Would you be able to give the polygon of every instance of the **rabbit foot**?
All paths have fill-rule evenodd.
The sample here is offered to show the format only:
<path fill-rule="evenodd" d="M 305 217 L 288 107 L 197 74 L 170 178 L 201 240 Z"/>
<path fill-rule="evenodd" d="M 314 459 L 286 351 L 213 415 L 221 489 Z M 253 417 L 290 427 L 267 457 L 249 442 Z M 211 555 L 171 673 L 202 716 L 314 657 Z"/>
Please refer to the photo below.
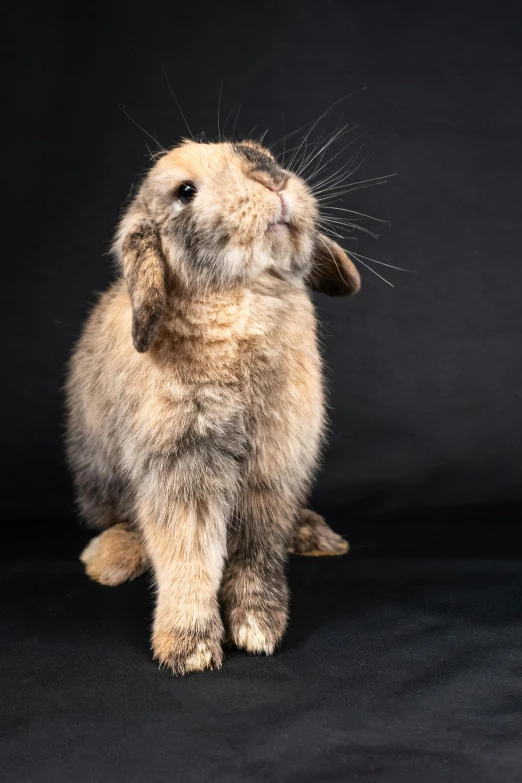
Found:
<path fill-rule="evenodd" d="M 152 645 L 155 659 L 159 661 L 160 667 L 168 668 L 176 675 L 184 675 L 188 673 L 210 669 L 220 669 L 223 661 L 223 654 L 220 639 L 195 635 L 177 635 L 171 632 L 155 631 L 153 636 Z"/>
<path fill-rule="evenodd" d="M 294 537 L 288 552 L 304 556 L 337 556 L 346 554 L 349 549 L 349 543 L 331 529 L 322 516 L 308 509 L 302 509 L 299 515 Z"/>
<path fill-rule="evenodd" d="M 283 610 L 274 611 L 272 608 L 266 611 L 261 608 L 242 609 L 238 607 L 230 613 L 228 620 L 229 639 L 239 648 L 253 654 L 261 654 L 272 655 L 276 647 L 282 639 L 287 624 L 287 612 Z"/>
<path fill-rule="evenodd" d="M 110 528 L 91 540 L 80 556 L 80 560 L 84 564 L 87 575 L 93 580 L 105 586 L 116 586 L 141 576 L 149 567 L 143 545 L 136 533 L 129 530 L 125 524 L 121 523 Z"/>

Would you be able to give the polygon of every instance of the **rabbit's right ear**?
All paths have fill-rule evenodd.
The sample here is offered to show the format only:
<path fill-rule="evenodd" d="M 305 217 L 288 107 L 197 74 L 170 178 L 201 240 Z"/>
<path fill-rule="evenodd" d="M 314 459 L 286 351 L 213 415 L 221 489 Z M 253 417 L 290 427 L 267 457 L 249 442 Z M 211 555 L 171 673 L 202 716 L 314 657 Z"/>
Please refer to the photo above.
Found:
<path fill-rule="evenodd" d="M 312 268 L 306 280 L 308 287 L 312 290 L 324 293 L 333 296 L 345 296 L 359 292 L 361 283 L 360 276 L 355 266 L 346 253 L 337 243 L 327 236 L 318 233 L 316 237 L 315 249 L 312 259 Z"/>
<path fill-rule="evenodd" d="M 166 263 L 162 248 L 160 235 L 156 223 L 148 217 L 133 216 L 129 219 L 124 218 L 116 244 L 116 249 L 119 253 L 132 304 L 133 316 L 132 336 L 135 349 L 141 353 L 146 352 L 155 339 L 166 304 Z"/>

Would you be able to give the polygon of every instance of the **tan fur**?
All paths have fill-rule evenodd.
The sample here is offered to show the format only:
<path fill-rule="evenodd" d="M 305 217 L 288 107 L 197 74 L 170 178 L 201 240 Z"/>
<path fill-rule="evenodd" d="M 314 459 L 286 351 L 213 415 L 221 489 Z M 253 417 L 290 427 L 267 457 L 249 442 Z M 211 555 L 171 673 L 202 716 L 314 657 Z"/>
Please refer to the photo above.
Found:
<path fill-rule="evenodd" d="M 221 666 L 223 635 L 249 651 L 272 653 L 286 628 L 288 596 L 283 567 L 294 524 L 313 477 L 323 433 L 324 411 L 321 364 L 317 347 L 315 313 L 304 281 L 314 273 L 314 252 L 319 259 L 316 204 L 303 180 L 279 168 L 269 153 L 258 146 L 209 145 L 189 142 L 165 155 L 152 170 L 121 223 L 114 248 L 124 274 L 103 296 L 89 319 L 72 360 L 68 382 L 68 447 L 81 509 L 89 524 L 101 528 L 129 519 L 135 533 L 118 525 L 98 536 L 81 556 L 91 577 L 107 585 L 135 576 L 151 563 L 158 588 L 152 643 L 155 657 L 177 674 Z M 182 206 L 175 194 L 184 180 L 197 184 L 197 195 L 189 206 Z M 123 536 L 135 536 L 123 556 Z"/>
<path fill-rule="evenodd" d="M 300 515 L 298 527 L 289 550 L 293 553 L 305 556 L 337 556 L 346 554 L 349 550 L 349 543 L 330 528 L 326 523 L 323 517 L 308 509 L 303 509 Z"/>
<path fill-rule="evenodd" d="M 85 566 L 86 572 L 91 579 L 107 586 L 115 586 L 136 578 L 142 575 L 149 567 L 149 561 L 144 547 L 138 535 L 132 531 L 124 524 L 120 523 L 115 525 L 91 540 L 80 556 L 80 559 Z"/>

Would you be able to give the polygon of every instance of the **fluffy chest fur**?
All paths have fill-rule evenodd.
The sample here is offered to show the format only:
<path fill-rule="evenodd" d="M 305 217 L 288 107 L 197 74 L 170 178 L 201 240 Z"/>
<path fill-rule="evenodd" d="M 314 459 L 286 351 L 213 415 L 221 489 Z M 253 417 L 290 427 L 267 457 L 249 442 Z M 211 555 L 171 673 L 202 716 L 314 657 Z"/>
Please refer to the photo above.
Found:
<path fill-rule="evenodd" d="M 283 437 L 293 425 L 303 427 L 308 431 L 322 414 L 322 400 L 320 363 L 315 340 L 315 317 L 308 295 L 305 290 L 268 278 L 252 288 L 243 288 L 235 292 L 174 304 L 171 317 L 166 323 L 164 336 L 155 352 L 151 353 L 149 361 L 163 381 L 158 384 L 155 402 L 162 410 L 163 432 L 172 428 L 171 435 L 178 440 L 220 437 L 233 439 L 238 449 L 240 440 L 246 449 L 251 448 L 261 428 L 270 421 L 278 423 Z"/>
<path fill-rule="evenodd" d="M 152 458 L 172 465 L 197 452 L 210 465 L 224 458 L 233 459 L 272 484 L 281 476 L 294 472 L 308 475 L 314 465 L 323 427 L 323 397 L 320 360 L 316 343 L 314 309 L 306 291 L 267 276 L 253 287 L 200 299 L 174 301 L 156 345 L 144 355 L 135 352 L 130 336 L 131 307 L 124 283 L 118 283 L 104 296 L 89 321 L 72 366 L 71 385 L 75 415 L 80 416 L 92 442 L 102 442 L 110 448 L 110 460 L 121 474 L 138 477 L 147 472 Z M 76 369 L 82 363 L 83 385 L 74 383 Z"/>

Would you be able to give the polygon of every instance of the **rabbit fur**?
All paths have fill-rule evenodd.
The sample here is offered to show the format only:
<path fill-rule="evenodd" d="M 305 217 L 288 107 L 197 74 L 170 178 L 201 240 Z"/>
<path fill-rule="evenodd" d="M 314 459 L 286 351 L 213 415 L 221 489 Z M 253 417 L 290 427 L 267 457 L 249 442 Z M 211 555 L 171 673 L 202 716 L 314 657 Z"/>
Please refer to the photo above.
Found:
<path fill-rule="evenodd" d="M 281 167 L 269 151 L 253 141 L 213 143 L 186 141 L 157 159 L 121 220 L 113 248 L 120 274 L 92 311 L 70 362 L 67 384 L 67 449 L 81 513 L 89 525 L 102 531 L 81 555 L 89 574 L 102 583 L 116 584 L 152 568 L 157 590 L 152 640 L 154 658 L 177 674 L 222 666 L 224 640 L 253 653 L 271 654 L 282 638 L 288 619 L 288 591 L 284 569 L 288 548 L 309 553 L 321 548 L 337 554 L 348 547 L 318 516 L 303 508 L 318 463 L 325 424 L 324 388 L 311 290 L 343 295 L 357 291 L 360 283 L 356 269 L 338 244 L 318 232 L 318 204 L 304 180 Z"/>

